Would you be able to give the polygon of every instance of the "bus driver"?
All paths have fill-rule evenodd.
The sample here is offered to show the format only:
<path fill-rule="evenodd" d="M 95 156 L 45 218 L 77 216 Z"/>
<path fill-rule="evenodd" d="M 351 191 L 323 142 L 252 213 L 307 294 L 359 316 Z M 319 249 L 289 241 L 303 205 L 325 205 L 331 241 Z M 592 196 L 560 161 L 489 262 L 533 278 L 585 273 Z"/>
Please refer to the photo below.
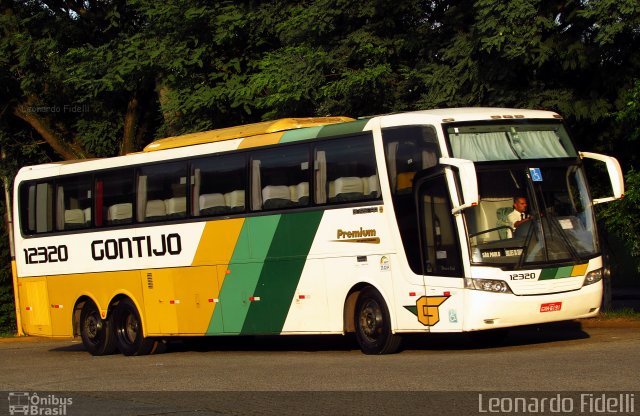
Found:
<path fill-rule="evenodd" d="M 530 216 L 526 212 L 528 204 L 526 197 L 514 197 L 514 201 L 513 206 L 514 210 L 507 216 L 511 227 L 515 230 L 519 226 L 524 223 L 530 220 Z"/>

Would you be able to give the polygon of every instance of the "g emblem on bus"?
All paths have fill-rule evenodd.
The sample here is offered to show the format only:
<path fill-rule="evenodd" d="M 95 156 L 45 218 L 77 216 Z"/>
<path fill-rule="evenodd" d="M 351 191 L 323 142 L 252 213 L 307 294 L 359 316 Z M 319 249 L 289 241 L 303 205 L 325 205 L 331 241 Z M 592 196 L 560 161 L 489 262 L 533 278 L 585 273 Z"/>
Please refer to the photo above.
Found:
<path fill-rule="evenodd" d="M 432 326 L 438 323 L 440 319 L 439 314 L 439 306 L 447 300 L 448 296 L 421 296 L 416 302 L 418 320 L 425 326 Z"/>

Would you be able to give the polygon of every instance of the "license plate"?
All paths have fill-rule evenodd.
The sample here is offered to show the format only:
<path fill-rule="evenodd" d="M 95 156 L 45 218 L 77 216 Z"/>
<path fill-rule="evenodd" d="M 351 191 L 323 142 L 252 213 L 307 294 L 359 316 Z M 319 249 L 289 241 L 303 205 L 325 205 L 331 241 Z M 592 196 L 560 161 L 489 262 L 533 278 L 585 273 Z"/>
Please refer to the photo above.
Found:
<path fill-rule="evenodd" d="M 540 308 L 540 312 L 552 312 L 559 311 L 561 310 L 562 302 L 554 302 L 552 303 L 547 303 L 541 304 Z"/>

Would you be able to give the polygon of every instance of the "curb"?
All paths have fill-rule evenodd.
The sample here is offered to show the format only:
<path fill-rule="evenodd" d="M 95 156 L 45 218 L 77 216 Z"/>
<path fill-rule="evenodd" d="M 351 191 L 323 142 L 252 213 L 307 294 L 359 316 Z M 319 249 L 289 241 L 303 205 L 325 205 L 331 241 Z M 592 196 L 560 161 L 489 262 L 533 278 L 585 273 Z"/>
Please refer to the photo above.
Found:
<path fill-rule="evenodd" d="M 584 328 L 640 328 L 640 319 L 632 318 L 610 318 L 604 319 L 597 317 L 593 318 L 588 318 L 577 320 L 582 326 Z"/>
<path fill-rule="evenodd" d="M 51 337 L 33 336 L 25 335 L 23 336 L 18 336 L 0 337 L 0 344 L 4 343 L 29 342 L 39 342 L 60 341 L 71 341 L 75 338 L 57 337 Z"/>

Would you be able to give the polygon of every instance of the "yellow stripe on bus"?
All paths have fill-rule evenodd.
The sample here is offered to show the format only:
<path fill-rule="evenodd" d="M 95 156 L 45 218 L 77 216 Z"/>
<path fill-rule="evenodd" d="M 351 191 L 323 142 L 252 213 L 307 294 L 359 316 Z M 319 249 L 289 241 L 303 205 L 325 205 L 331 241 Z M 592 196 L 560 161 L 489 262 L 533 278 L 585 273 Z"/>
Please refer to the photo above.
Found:
<path fill-rule="evenodd" d="M 244 138 L 238 147 L 238 149 L 243 149 L 255 147 L 275 144 L 279 143 L 280 139 L 285 132 L 278 132 L 276 133 L 265 134 Z"/>
<path fill-rule="evenodd" d="M 244 218 L 237 218 L 218 221 L 212 221 L 207 223 L 203 231 L 198 248 L 193 260 L 192 266 L 209 265 L 228 265 L 234 250 L 244 222 Z"/>
<path fill-rule="evenodd" d="M 573 266 L 573 269 L 571 275 L 572 277 L 579 276 L 583 276 L 586 274 L 587 266 L 588 268 L 588 263 L 584 263 L 586 264 L 582 264 Z"/>

